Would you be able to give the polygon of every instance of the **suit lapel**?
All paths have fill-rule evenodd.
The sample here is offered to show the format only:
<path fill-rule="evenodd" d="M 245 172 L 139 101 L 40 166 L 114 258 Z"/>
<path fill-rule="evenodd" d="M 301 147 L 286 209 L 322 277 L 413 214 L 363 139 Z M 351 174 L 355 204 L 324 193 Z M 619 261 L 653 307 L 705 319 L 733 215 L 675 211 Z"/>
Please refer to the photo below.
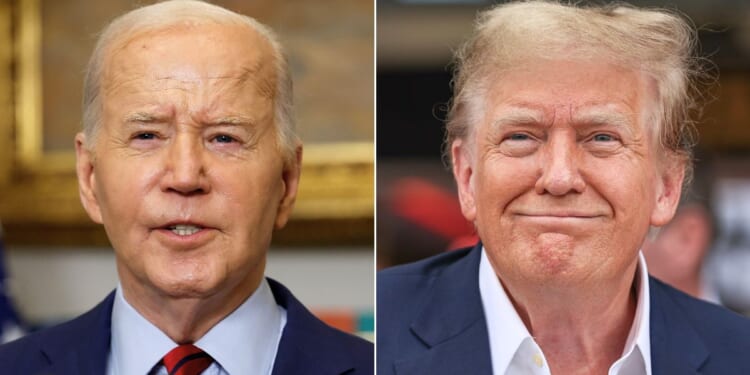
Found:
<path fill-rule="evenodd" d="M 114 297 L 113 291 L 104 301 L 82 316 L 59 328 L 64 331 L 46 340 L 39 345 L 42 353 L 50 362 L 50 374 L 67 375 L 100 375 L 105 373 L 109 353 L 111 330 L 111 314 Z"/>
<path fill-rule="evenodd" d="M 430 349 L 420 356 L 397 361 L 395 365 L 397 374 L 491 374 L 491 361 L 488 336 L 478 283 L 481 243 L 465 257 L 436 276 L 428 298 L 419 316 L 411 325 L 411 331 Z"/>
<path fill-rule="evenodd" d="M 686 319 L 682 310 L 672 297 L 660 283 L 651 278 L 649 279 L 651 300 L 650 325 L 651 329 L 652 375 L 687 374 L 701 374 L 700 368 L 708 359 L 709 351 L 701 338 Z"/>

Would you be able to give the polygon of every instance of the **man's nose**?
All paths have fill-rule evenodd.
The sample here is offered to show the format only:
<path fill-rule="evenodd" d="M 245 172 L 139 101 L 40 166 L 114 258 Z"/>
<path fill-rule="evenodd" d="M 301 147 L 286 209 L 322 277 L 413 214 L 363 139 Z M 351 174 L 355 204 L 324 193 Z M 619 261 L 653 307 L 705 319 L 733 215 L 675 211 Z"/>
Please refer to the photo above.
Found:
<path fill-rule="evenodd" d="M 580 172 L 580 154 L 577 143 L 573 136 L 558 134 L 560 135 L 550 137 L 544 147 L 540 160 L 541 175 L 536 184 L 535 189 L 538 194 L 550 194 L 556 196 L 562 196 L 573 193 L 582 193 L 586 186 L 585 180 Z"/>
<path fill-rule="evenodd" d="M 179 133 L 172 141 L 169 145 L 166 154 L 165 176 L 162 180 L 162 190 L 166 192 L 175 192 L 184 195 L 190 195 L 203 194 L 209 192 L 209 185 L 207 181 L 204 150 L 201 140 L 191 134 Z"/>

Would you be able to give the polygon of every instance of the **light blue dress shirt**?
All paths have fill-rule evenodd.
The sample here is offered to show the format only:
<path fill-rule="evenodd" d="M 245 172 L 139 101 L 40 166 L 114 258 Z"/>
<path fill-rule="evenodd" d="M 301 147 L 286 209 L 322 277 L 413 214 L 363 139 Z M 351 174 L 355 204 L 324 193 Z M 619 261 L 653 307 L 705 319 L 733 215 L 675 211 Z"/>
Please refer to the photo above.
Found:
<path fill-rule="evenodd" d="M 286 322 L 286 310 L 276 303 L 267 281 L 263 279 L 256 291 L 240 306 L 211 329 L 194 344 L 212 356 L 215 361 L 202 375 L 212 375 L 271 374 L 281 335 Z M 107 375 L 168 375 L 163 365 L 155 366 L 165 354 L 178 345 L 160 330 L 136 311 L 125 299 L 118 284 L 112 314 L 111 343 L 107 369 Z"/>

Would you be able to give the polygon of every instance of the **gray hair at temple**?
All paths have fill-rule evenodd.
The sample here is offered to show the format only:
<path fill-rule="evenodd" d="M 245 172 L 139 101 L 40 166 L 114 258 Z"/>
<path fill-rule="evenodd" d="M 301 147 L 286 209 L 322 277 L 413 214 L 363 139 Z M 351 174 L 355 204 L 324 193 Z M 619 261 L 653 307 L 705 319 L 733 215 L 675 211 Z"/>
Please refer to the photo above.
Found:
<path fill-rule="evenodd" d="M 646 120 L 654 125 L 655 137 L 667 157 L 672 157 L 684 163 L 686 180 L 690 180 L 692 169 L 692 151 L 695 141 L 694 119 L 700 110 L 697 83 L 708 76 L 704 60 L 694 56 L 697 43 L 697 34 L 694 27 L 681 16 L 663 10 L 643 10 L 624 5 L 596 6 L 587 7 L 561 4 L 555 1 L 529 1 L 498 5 L 479 14 L 473 35 L 456 53 L 452 100 L 449 106 L 446 123 L 445 156 L 449 161 L 451 144 L 457 139 L 463 139 L 469 135 L 473 125 L 482 121 L 485 96 L 492 84 L 501 79 L 502 74 L 515 67 L 522 67 L 525 61 L 532 59 L 561 59 L 584 60 L 599 59 L 641 71 L 655 82 L 657 99 Z"/>
<path fill-rule="evenodd" d="M 235 25 L 246 26 L 257 32 L 267 40 L 275 54 L 276 74 L 275 91 L 273 100 L 275 108 L 274 116 L 279 148 L 287 161 L 294 157 L 296 145 L 298 141 L 295 129 L 292 82 L 287 60 L 275 34 L 271 29 L 252 18 L 228 10 L 218 6 L 195 0 L 170 0 L 133 10 L 115 19 L 101 32 L 87 67 L 84 83 L 83 104 L 83 127 L 86 138 L 86 147 L 91 150 L 102 122 L 101 83 L 106 57 L 109 51 L 127 42 L 139 34 L 149 31 L 159 30 L 182 24 L 203 24 L 210 23 L 222 25 Z"/>

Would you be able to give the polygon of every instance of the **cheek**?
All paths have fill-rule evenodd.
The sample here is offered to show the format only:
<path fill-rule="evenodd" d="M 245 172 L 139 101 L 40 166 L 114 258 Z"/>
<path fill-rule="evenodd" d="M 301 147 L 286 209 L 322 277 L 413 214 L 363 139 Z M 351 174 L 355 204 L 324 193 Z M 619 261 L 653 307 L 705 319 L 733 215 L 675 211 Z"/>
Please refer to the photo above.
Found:
<path fill-rule="evenodd" d="M 484 160 L 475 173 L 474 189 L 478 198 L 479 205 L 481 209 L 481 202 L 490 202 L 493 210 L 502 209 L 514 199 L 525 193 L 533 192 L 538 177 L 536 172 L 537 168 L 534 158 L 506 158 L 498 155 Z"/>
<path fill-rule="evenodd" d="M 96 177 L 96 186 L 97 200 L 101 207 L 103 216 L 105 216 L 105 223 L 111 223 L 111 225 L 122 225 L 129 221 L 135 221 L 142 207 L 148 199 L 148 191 L 153 188 L 158 175 L 158 169 L 151 167 L 155 164 L 145 161 L 143 162 L 111 163 L 103 163 L 98 166 L 99 172 Z"/>
<path fill-rule="evenodd" d="M 241 186 L 231 185 L 236 189 L 231 192 L 227 192 L 226 206 L 223 210 L 228 229 L 222 246 L 224 253 L 220 262 L 230 264 L 230 267 L 236 267 L 242 269 L 248 268 L 250 263 L 256 263 L 259 257 L 266 252 L 271 243 L 278 204 L 276 196 L 268 186 L 259 182 L 253 182 Z"/>
<path fill-rule="evenodd" d="M 239 222 L 244 222 L 251 226 L 257 226 L 259 222 L 265 223 L 273 221 L 275 211 L 281 198 L 282 185 L 280 179 L 274 174 L 259 168 L 241 166 L 236 168 L 224 168 L 221 173 L 217 168 L 212 180 L 214 181 L 213 188 L 217 194 L 222 195 L 230 206 L 226 208 L 231 211 Z"/>
<path fill-rule="evenodd" d="M 650 217 L 655 205 L 655 189 L 654 180 L 649 177 L 650 170 L 639 164 L 610 164 L 601 163 L 604 165 L 597 166 L 590 178 L 590 187 L 595 191 L 609 204 L 614 215 L 614 224 L 616 228 L 613 241 L 620 243 L 629 248 L 638 248 L 642 246 L 642 241 L 646 236 L 650 226 Z M 608 248 L 607 240 L 601 237 L 603 247 Z"/>

